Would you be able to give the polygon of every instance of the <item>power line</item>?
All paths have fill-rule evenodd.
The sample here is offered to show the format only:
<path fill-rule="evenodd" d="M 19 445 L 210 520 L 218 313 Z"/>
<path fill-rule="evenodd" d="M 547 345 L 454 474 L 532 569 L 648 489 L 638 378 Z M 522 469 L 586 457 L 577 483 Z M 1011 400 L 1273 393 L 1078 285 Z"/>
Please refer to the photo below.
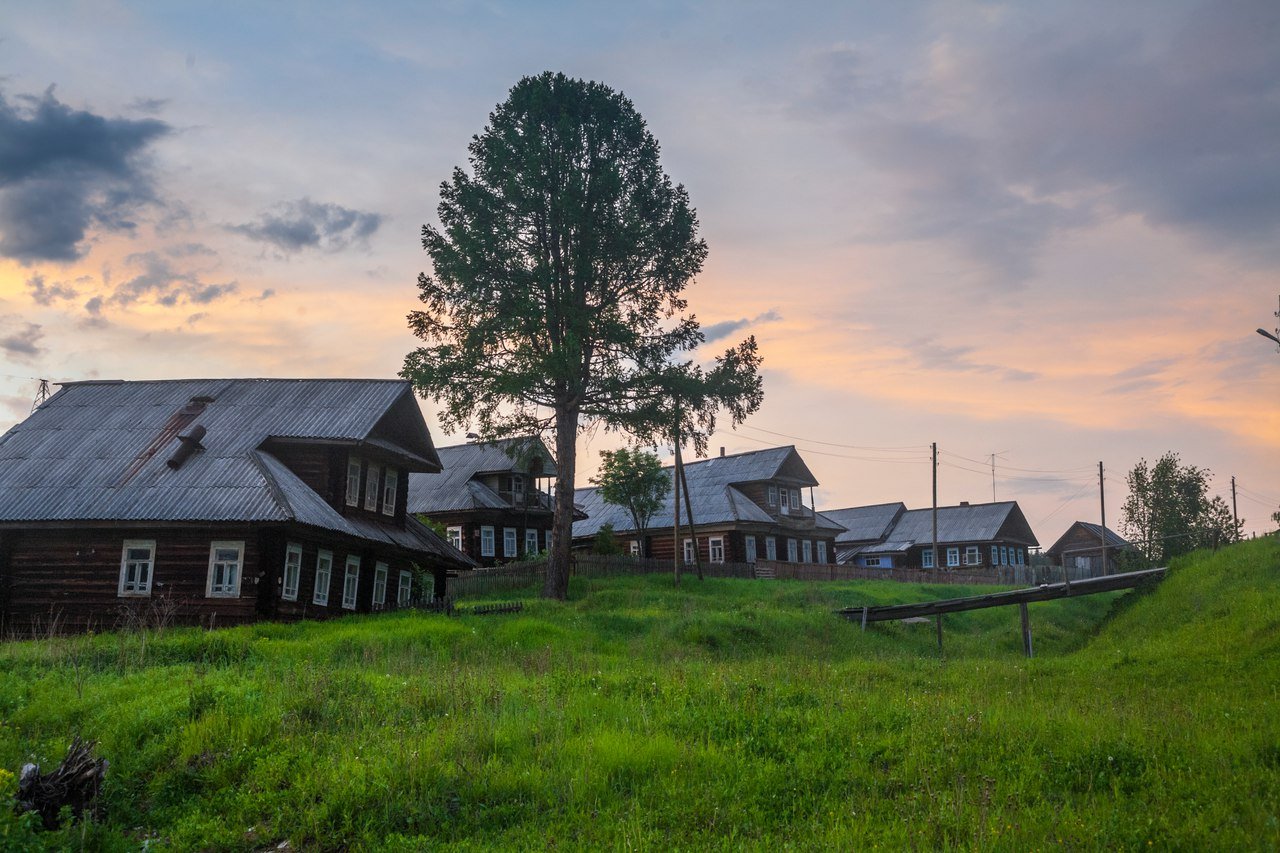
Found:
<path fill-rule="evenodd" d="M 772 435 L 802 442 L 846 449 L 903 453 L 912 452 L 924 452 L 928 450 L 928 445 L 898 446 L 862 446 L 830 442 L 800 437 L 789 434 L 773 431 L 747 424 L 741 424 L 739 428 L 745 428 Z"/>
<path fill-rule="evenodd" d="M 806 453 L 859 461 L 888 463 L 893 464 L 927 464 L 929 461 L 927 457 L 922 457 L 918 459 L 910 458 L 883 458 L 856 456 L 812 449 L 807 447 L 798 447 Z M 769 446 L 776 446 L 773 442 L 753 436 L 740 434 L 741 438 Z"/>

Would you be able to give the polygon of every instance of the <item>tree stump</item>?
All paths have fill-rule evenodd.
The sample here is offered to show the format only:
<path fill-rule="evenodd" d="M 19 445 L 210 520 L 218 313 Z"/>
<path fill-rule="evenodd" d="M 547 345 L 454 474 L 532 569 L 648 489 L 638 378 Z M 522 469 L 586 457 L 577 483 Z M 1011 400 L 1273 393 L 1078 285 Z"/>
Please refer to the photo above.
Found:
<path fill-rule="evenodd" d="M 40 814 L 46 830 L 58 829 L 61 808 L 68 807 L 78 820 L 90 808 L 97 817 L 96 799 L 108 767 L 107 760 L 94 758 L 92 753 L 97 741 L 84 742 L 77 735 L 69 746 L 66 758 L 56 769 L 47 774 L 41 774 L 39 765 L 29 763 L 23 767 L 19 781 L 16 808 L 19 813 L 30 811 Z"/>

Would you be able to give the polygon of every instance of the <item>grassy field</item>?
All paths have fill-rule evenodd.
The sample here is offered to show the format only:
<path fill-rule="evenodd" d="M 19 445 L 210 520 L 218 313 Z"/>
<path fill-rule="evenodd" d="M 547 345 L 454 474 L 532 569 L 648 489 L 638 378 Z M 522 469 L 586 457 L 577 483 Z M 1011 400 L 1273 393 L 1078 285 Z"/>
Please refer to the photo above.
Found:
<path fill-rule="evenodd" d="M 945 653 L 937 653 L 932 625 L 880 624 L 865 632 L 831 614 L 838 606 L 946 597 L 964 590 L 867 582 L 823 583 L 688 580 L 677 591 L 664 576 L 575 583 L 567 604 L 531 601 L 522 614 L 476 617 L 399 614 L 317 623 L 57 639 L 0 646 L 0 801 L 11 798 L 23 762 L 56 765 L 73 733 L 96 739 L 109 762 L 103 821 L 39 835 L 0 802 L 0 847 L 259 849 L 287 840 L 298 849 L 556 848 L 1133 849 L 1276 849 L 1280 843 L 1280 542 L 1262 539 L 1180 561 L 1157 591 L 1046 602 L 1030 606 L 1037 658 L 1022 657 L 1016 607 L 946 616 Z"/>

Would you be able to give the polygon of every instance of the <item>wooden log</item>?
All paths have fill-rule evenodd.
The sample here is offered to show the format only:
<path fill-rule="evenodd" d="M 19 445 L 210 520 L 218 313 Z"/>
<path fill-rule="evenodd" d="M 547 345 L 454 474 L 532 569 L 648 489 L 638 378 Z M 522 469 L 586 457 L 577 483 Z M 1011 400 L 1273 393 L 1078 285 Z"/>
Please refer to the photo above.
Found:
<path fill-rule="evenodd" d="M 1019 606 L 1020 610 L 1022 634 L 1025 652 L 1028 658 L 1033 658 L 1033 653 L 1032 637 L 1029 619 L 1029 612 L 1026 602 L 1020 602 Z"/>

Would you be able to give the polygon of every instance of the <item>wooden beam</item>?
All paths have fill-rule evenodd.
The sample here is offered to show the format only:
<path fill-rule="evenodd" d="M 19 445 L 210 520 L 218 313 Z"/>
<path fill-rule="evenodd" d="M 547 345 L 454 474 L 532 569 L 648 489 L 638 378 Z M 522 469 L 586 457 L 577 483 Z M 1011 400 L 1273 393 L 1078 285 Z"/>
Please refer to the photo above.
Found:
<path fill-rule="evenodd" d="M 1022 635 L 1025 653 L 1028 658 L 1033 658 L 1033 653 L 1032 637 L 1030 625 L 1028 608 L 1026 602 L 1020 602 L 1019 605 L 1021 620 Z"/>

